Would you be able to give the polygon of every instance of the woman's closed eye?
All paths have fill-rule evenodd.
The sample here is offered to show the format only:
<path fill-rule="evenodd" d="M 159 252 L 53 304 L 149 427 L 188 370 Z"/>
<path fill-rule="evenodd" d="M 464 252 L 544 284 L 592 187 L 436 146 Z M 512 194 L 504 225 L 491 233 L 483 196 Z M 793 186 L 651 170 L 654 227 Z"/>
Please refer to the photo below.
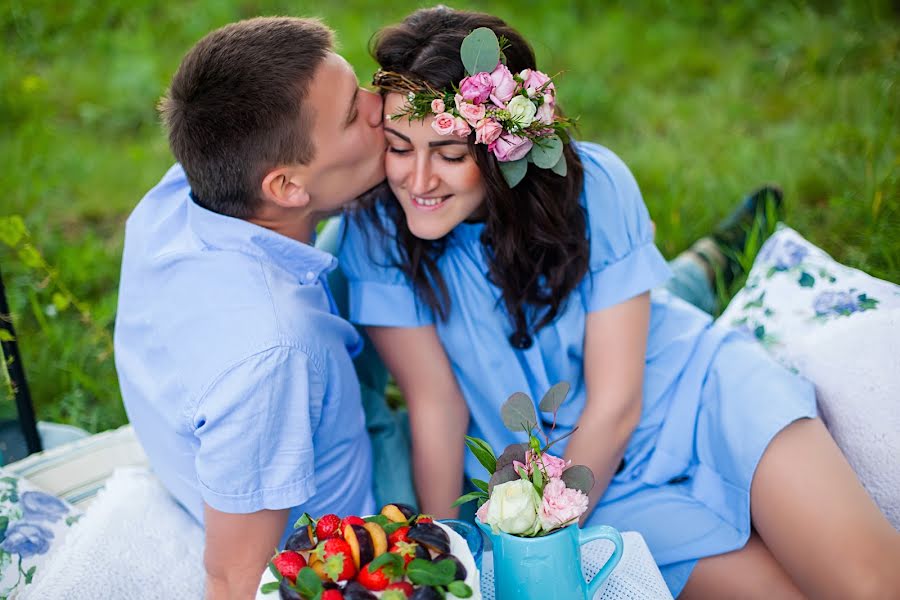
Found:
<path fill-rule="evenodd" d="M 408 148 L 399 148 L 392 146 L 388 146 L 388 151 L 393 154 L 404 155 L 410 153 L 412 150 Z"/>

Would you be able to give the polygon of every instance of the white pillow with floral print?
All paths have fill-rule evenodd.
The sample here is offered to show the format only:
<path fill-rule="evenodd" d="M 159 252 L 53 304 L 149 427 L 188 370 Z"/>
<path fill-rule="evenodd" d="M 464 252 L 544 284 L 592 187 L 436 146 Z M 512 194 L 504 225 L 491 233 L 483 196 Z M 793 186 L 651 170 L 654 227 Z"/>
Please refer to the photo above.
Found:
<path fill-rule="evenodd" d="M 789 227 L 779 224 L 778 229 L 761 249 L 748 276 L 746 285 L 732 300 L 719 318 L 719 322 L 747 331 L 762 343 L 773 356 L 788 368 L 797 370 L 797 359 L 792 344 L 826 328 L 832 323 L 852 320 L 855 316 L 866 312 L 900 307 L 900 286 L 873 277 L 861 271 L 840 264 Z"/>
<path fill-rule="evenodd" d="M 27 481 L 10 475 L 0 467 L 0 600 L 15 599 L 25 586 L 30 585 L 46 561 L 52 549 L 58 547 L 67 534 L 70 527 L 81 515 L 80 511 L 58 498 L 37 489 Z"/>

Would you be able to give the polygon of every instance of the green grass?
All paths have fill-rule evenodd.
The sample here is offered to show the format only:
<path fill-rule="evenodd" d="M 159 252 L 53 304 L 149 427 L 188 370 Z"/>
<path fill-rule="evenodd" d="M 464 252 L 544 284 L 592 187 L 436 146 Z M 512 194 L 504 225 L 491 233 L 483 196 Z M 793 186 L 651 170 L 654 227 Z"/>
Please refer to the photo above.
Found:
<path fill-rule="evenodd" d="M 732 2 L 710 9 L 705 2 L 546 2 L 509 0 L 486 5 L 532 39 L 543 71 L 561 73 L 558 86 L 567 114 L 579 117 L 579 138 L 599 141 L 615 150 L 633 169 L 655 221 L 660 248 L 671 257 L 709 229 L 747 190 L 764 181 L 776 181 L 785 189 L 788 223 L 841 261 L 886 279 L 900 282 L 900 60 L 900 16 L 889 2 Z M 0 243 L 0 259 L 39 417 L 99 430 L 125 422 L 108 343 L 114 316 L 123 223 L 130 210 L 172 161 L 153 108 L 184 52 L 208 30 L 237 19 L 262 14 L 320 15 L 339 32 L 343 52 L 366 81 L 374 66 L 365 49 L 370 35 L 379 27 L 399 19 L 420 4 L 405 2 L 240 2 L 151 3 L 143 0 L 66 3 L 12 0 L 0 16 L 6 60 L 0 62 L 0 88 L 2 216 L 21 215 L 31 236 L 12 249 Z M 453 2 L 456 8 L 485 8 L 485 2 Z M 29 243 L 46 262 L 25 251 Z"/>

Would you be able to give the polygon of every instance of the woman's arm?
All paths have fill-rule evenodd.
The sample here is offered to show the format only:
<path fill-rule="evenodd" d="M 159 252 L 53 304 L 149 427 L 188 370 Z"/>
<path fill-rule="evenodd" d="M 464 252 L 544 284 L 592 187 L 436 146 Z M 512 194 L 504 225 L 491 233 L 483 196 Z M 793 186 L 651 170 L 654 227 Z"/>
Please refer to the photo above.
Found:
<path fill-rule="evenodd" d="M 469 413 L 446 354 L 433 325 L 413 328 L 369 327 L 367 331 L 379 354 L 394 377 L 408 404 L 412 437 L 412 453 L 414 478 L 421 511 L 439 518 L 455 518 L 459 510 L 450 506 L 461 495 L 465 444 L 464 438 L 468 425 Z"/>
<path fill-rule="evenodd" d="M 621 460 L 631 435 L 640 420 L 642 405 L 642 391 L 650 311 L 649 292 L 606 309 L 589 313 L 586 319 L 584 349 L 584 373 L 586 389 L 586 403 L 578 424 L 578 429 L 571 437 L 565 456 L 576 464 L 588 466 L 595 475 L 596 483 L 589 497 L 590 503 L 585 518 L 605 491 Z"/>

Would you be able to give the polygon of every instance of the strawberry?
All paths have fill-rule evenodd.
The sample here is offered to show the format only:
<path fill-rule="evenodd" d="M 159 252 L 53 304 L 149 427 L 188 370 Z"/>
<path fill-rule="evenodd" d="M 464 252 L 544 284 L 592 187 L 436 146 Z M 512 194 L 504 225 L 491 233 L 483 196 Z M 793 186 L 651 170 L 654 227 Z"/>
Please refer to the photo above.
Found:
<path fill-rule="evenodd" d="M 345 529 L 346 525 L 350 524 L 364 526 L 366 522 L 360 517 L 350 515 L 352 516 L 347 516 L 342 519 L 339 530 L 342 531 Z"/>
<path fill-rule="evenodd" d="M 388 537 L 388 541 L 391 546 L 395 545 L 398 541 L 409 542 L 407 535 L 409 531 L 409 526 L 405 526 L 399 528 L 395 531 Z"/>
<path fill-rule="evenodd" d="M 322 541 L 334 537 L 342 537 L 342 521 L 336 514 L 327 514 L 319 519 L 316 524 L 315 532 L 318 541 Z"/>
<path fill-rule="evenodd" d="M 285 551 L 276 555 L 272 561 L 275 567 L 282 576 L 294 583 L 299 572 L 303 567 L 307 566 L 307 562 L 302 555 L 293 551 Z"/>
<path fill-rule="evenodd" d="M 427 515 L 420 515 L 416 520 L 417 523 L 433 523 L 433 519 L 431 516 Z"/>
<path fill-rule="evenodd" d="M 321 570 L 331 581 L 343 581 L 351 579 L 356 573 L 356 568 L 353 560 L 350 545 L 344 540 L 337 537 L 321 541 L 314 551 L 318 561 L 322 561 Z"/>
<path fill-rule="evenodd" d="M 408 565 L 415 557 L 416 543 L 412 542 L 399 541 L 399 542 L 391 546 L 389 552 L 399 554 L 404 560 L 404 567 Z"/>
<path fill-rule="evenodd" d="M 385 591 L 396 590 L 402 591 L 406 598 L 410 598 L 414 592 L 414 588 L 412 584 L 406 581 L 402 581 L 389 584 L 385 589 Z"/>
<path fill-rule="evenodd" d="M 357 575 L 356 581 L 368 589 L 374 591 L 380 591 L 385 589 L 391 582 L 383 567 L 374 570 L 370 570 L 369 565 L 362 567 Z"/>
<path fill-rule="evenodd" d="M 330 589 L 324 591 L 321 597 L 321 600 L 343 600 L 344 597 L 341 591 L 336 589 Z"/>

